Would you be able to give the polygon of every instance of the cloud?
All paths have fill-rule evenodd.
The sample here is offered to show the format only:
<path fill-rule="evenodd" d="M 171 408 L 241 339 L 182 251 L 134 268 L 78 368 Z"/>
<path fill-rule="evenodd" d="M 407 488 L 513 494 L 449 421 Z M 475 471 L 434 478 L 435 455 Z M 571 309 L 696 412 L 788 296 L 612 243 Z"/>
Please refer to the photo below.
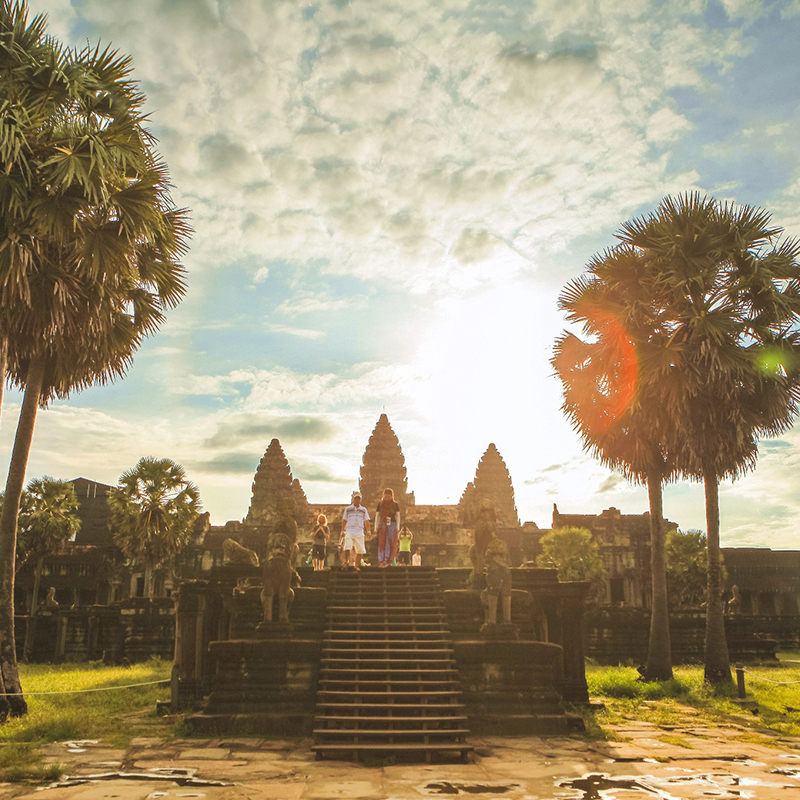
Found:
<path fill-rule="evenodd" d="M 326 335 L 324 331 L 313 329 L 299 328 L 271 322 L 265 322 L 264 327 L 268 332 L 284 334 L 301 338 L 314 340 L 324 338 Z"/>
<path fill-rule="evenodd" d="M 336 298 L 322 292 L 305 292 L 301 291 L 295 293 L 292 297 L 280 303 L 275 310 L 274 314 L 291 317 L 313 314 L 325 314 L 343 311 L 350 313 L 365 308 L 368 302 L 368 296 L 359 296 Z"/>
<path fill-rule="evenodd" d="M 466 0 L 446 0 L 434 7 L 424 0 L 396 4 L 322 4 L 314 6 L 257 3 L 251 0 L 203 6 L 155 1 L 85 0 L 79 10 L 97 33 L 134 55 L 181 199 L 193 208 L 197 233 L 191 260 L 195 268 L 210 269 L 226 259 L 276 260 L 369 279 L 388 273 L 413 292 L 463 291 L 481 281 L 502 280 L 537 263 L 542 254 L 556 252 L 577 233 L 597 233 L 667 191 L 689 188 L 698 180 L 694 173 L 675 174 L 653 148 L 677 140 L 690 129 L 668 92 L 681 85 L 709 91 L 714 70 L 724 70 L 746 50 L 738 30 L 712 30 L 685 5 L 607 4 L 589 14 L 552 4 L 509 4 L 488 15 Z M 254 280 L 264 280 L 263 267 L 254 267 Z"/>
<path fill-rule="evenodd" d="M 607 477 L 600 486 L 597 491 L 597 494 L 601 494 L 611 492 L 621 485 L 626 483 L 626 479 L 621 476 L 612 474 Z"/>
<path fill-rule="evenodd" d="M 244 443 L 259 442 L 267 442 L 274 438 L 289 442 L 305 441 L 310 442 L 320 442 L 330 439 L 336 435 L 337 427 L 331 420 L 323 418 L 303 416 L 277 417 L 251 413 L 227 414 L 217 426 L 212 436 L 204 440 L 203 445 L 210 448 L 217 448 L 222 446 L 235 447 Z"/>

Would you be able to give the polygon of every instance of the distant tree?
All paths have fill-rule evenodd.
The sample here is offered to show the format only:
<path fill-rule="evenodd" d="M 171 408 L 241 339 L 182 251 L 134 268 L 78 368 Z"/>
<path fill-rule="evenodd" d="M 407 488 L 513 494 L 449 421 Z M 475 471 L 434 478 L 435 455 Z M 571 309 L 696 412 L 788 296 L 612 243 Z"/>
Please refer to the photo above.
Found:
<path fill-rule="evenodd" d="M 675 529 L 668 532 L 666 540 L 666 557 L 667 577 L 670 605 L 672 609 L 696 609 L 704 607 L 706 601 L 707 565 L 707 538 L 705 532 L 698 530 L 682 531 Z"/>
<path fill-rule="evenodd" d="M 44 477 L 31 481 L 23 494 L 19 516 L 18 563 L 23 563 L 30 559 L 35 559 L 33 591 L 29 608 L 29 617 L 25 638 L 23 658 L 30 661 L 34 640 L 42 572 L 45 557 L 58 552 L 65 543 L 73 538 L 80 529 L 81 522 L 77 515 L 78 501 L 73 485 L 68 482 Z"/>
<path fill-rule="evenodd" d="M 588 581 L 596 593 L 601 589 L 605 575 L 605 570 L 600 557 L 598 545 L 588 529 L 574 527 L 554 528 L 540 538 L 540 543 L 543 553 L 537 557 L 537 567 L 557 569 L 559 579 L 563 581 Z"/>
<path fill-rule="evenodd" d="M 153 571 L 171 561 L 189 541 L 200 510 L 200 502 L 197 488 L 189 482 L 182 467 L 171 460 L 146 457 L 140 460 L 135 467 L 122 475 L 118 485 L 108 492 L 108 501 L 111 511 L 111 526 L 115 541 L 127 558 L 143 566 L 145 571 L 145 597 L 153 597 Z"/>

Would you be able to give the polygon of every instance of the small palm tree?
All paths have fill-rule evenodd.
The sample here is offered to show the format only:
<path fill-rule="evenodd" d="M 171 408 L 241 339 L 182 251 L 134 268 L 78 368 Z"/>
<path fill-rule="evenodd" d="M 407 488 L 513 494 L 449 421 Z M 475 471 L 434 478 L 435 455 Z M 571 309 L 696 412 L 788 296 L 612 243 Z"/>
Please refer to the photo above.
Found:
<path fill-rule="evenodd" d="M 35 557 L 34 585 L 29 610 L 29 617 L 24 646 L 24 660 L 31 660 L 43 564 L 46 556 L 58 551 L 64 543 L 74 538 L 80 528 L 80 520 L 77 515 L 78 501 L 73 485 L 68 482 L 44 477 L 30 482 L 23 495 L 19 517 L 19 531 L 18 550 L 21 556 L 20 562 Z"/>
<path fill-rule="evenodd" d="M 108 500 L 111 511 L 111 525 L 115 541 L 125 556 L 145 568 L 145 597 L 153 597 L 153 571 L 173 559 L 188 542 L 200 510 L 198 489 L 188 481 L 182 467 L 170 460 L 145 457 L 134 468 L 122 474 L 118 486 L 109 491 Z"/>

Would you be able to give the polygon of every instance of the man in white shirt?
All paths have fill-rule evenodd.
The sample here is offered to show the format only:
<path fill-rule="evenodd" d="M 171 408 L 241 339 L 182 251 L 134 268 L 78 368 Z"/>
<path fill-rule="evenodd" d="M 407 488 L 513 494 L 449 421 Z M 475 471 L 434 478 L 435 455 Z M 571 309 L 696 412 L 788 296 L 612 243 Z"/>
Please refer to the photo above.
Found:
<path fill-rule="evenodd" d="M 352 563 L 356 570 L 360 569 L 361 558 L 365 551 L 365 534 L 369 532 L 370 518 L 366 507 L 362 506 L 360 493 L 356 492 L 353 496 L 351 504 L 346 507 L 343 514 L 341 540 L 342 538 L 344 552 L 343 565 L 348 566 Z"/>

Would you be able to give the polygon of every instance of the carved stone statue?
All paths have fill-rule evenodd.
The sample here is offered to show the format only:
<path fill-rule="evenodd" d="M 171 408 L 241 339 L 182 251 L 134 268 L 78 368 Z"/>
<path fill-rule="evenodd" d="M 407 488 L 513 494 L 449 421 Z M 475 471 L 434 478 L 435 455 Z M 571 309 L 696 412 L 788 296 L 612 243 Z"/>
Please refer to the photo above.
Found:
<path fill-rule="evenodd" d="M 45 608 L 52 610 L 57 610 L 60 604 L 59 604 L 55 597 L 56 593 L 55 587 L 51 586 L 48 591 L 44 604 Z"/>
<path fill-rule="evenodd" d="M 729 615 L 738 615 L 741 611 L 741 600 L 740 591 L 738 585 L 731 586 L 732 596 L 727 605 L 727 611 Z"/>
<path fill-rule="evenodd" d="M 257 554 L 253 551 L 243 546 L 231 538 L 223 540 L 223 565 L 248 566 L 259 567 L 259 562 Z"/>
<path fill-rule="evenodd" d="M 495 509 L 491 501 L 483 500 L 480 505 L 475 525 L 474 536 L 474 544 L 470 547 L 469 554 L 474 568 L 470 579 L 474 586 L 476 577 L 485 573 L 485 553 L 489 544 L 496 535 L 497 525 Z"/>
<path fill-rule="evenodd" d="M 267 548 L 267 558 L 264 564 L 263 575 L 263 586 L 261 597 L 263 612 L 263 622 L 268 623 L 273 622 L 273 598 L 277 593 L 279 604 L 279 622 L 288 623 L 289 608 L 294 596 L 292 585 L 294 579 L 299 583 L 299 578 L 294 569 L 294 565 L 298 550 L 297 546 L 285 533 L 275 532 L 269 538 Z"/>
<path fill-rule="evenodd" d="M 485 563 L 486 587 L 481 594 L 481 599 L 485 607 L 485 625 L 492 625 L 497 623 L 498 602 L 502 606 L 502 622 L 507 624 L 511 622 L 511 596 L 512 586 L 510 554 L 506 543 L 495 535 L 487 545 L 484 555 Z"/>

